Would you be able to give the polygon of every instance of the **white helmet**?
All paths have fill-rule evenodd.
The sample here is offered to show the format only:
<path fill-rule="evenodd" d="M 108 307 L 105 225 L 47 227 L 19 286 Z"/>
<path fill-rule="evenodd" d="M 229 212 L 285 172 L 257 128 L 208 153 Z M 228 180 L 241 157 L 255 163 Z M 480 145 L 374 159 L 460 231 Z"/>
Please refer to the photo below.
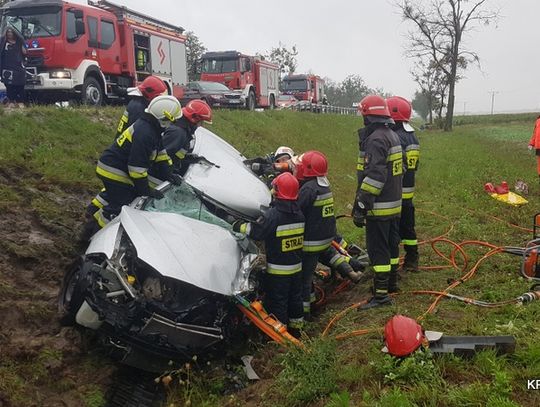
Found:
<path fill-rule="evenodd" d="M 153 99 L 145 110 L 145 112 L 149 113 L 157 119 L 159 120 L 161 127 L 167 127 L 173 122 L 182 117 L 182 110 L 181 105 L 177 98 L 173 96 L 167 95 L 161 95 L 163 96 L 158 96 Z"/>
<path fill-rule="evenodd" d="M 288 155 L 290 159 L 291 158 L 295 155 L 294 151 L 289 147 L 285 146 L 281 146 L 275 151 L 274 155 L 274 159 L 276 160 L 281 158 L 285 155 Z"/>

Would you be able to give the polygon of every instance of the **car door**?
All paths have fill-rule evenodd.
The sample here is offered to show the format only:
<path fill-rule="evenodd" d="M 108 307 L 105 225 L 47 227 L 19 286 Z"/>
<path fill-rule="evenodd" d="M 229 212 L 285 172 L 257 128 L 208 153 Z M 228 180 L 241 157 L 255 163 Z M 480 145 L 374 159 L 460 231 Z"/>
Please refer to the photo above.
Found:
<path fill-rule="evenodd" d="M 181 104 L 185 104 L 192 100 L 201 98 L 201 89 L 199 85 L 197 83 L 193 82 L 189 82 L 186 86 L 186 88 L 183 96 L 181 100 Z"/>
<path fill-rule="evenodd" d="M 100 17 L 99 22 L 99 33 L 98 56 L 101 69 L 104 74 L 114 74 L 118 75 L 122 73 L 120 59 L 121 50 L 120 49 L 120 43 L 117 23 L 111 19 Z"/>

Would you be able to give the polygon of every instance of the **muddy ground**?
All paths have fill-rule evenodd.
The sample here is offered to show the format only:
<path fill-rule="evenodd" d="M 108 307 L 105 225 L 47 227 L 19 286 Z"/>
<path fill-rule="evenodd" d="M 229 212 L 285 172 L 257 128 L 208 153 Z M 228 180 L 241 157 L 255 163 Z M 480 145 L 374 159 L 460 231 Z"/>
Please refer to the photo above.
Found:
<path fill-rule="evenodd" d="M 63 274 L 77 256 L 77 238 L 85 205 L 90 195 L 90 191 L 66 191 L 44 184 L 36 175 L 2 171 L 0 175 L 0 183 L 5 191 L 7 185 L 18 197 L 18 205 L 13 205 L 12 199 L 0 196 L 0 298 L 0 406 L 72 406 L 91 405 L 101 397 L 101 389 L 106 387 L 114 366 L 100 357 L 98 349 L 83 338 L 78 330 L 60 325 L 57 310 L 57 298 Z M 63 214 L 63 218 L 54 215 Z"/>

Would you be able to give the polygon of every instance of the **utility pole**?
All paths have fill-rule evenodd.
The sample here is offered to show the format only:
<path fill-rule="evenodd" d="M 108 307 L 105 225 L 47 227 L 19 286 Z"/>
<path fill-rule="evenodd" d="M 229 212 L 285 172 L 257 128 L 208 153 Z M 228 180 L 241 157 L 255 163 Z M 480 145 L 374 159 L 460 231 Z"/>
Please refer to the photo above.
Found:
<path fill-rule="evenodd" d="M 465 100 L 463 103 L 463 116 L 465 116 L 466 112 L 466 106 L 467 102 Z"/>
<path fill-rule="evenodd" d="M 493 90 L 488 93 L 491 93 L 491 115 L 495 114 L 494 113 L 494 104 L 495 94 L 497 94 L 500 92 L 496 91 Z"/>

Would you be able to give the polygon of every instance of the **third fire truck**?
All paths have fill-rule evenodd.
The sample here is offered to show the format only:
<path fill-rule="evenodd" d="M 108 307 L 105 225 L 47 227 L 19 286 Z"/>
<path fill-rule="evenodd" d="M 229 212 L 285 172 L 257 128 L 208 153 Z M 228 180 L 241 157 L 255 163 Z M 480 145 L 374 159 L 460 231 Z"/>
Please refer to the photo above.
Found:
<path fill-rule="evenodd" d="M 246 101 L 246 107 L 251 110 L 257 107 L 268 107 L 272 109 L 275 107 L 279 91 L 279 66 L 264 60 L 259 57 L 249 56 L 236 51 L 226 51 L 222 52 L 209 52 L 202 55 L 201 62 L 201 81 L 207 81 L 223 83 L 231 89 L 241 91 Z"/>

